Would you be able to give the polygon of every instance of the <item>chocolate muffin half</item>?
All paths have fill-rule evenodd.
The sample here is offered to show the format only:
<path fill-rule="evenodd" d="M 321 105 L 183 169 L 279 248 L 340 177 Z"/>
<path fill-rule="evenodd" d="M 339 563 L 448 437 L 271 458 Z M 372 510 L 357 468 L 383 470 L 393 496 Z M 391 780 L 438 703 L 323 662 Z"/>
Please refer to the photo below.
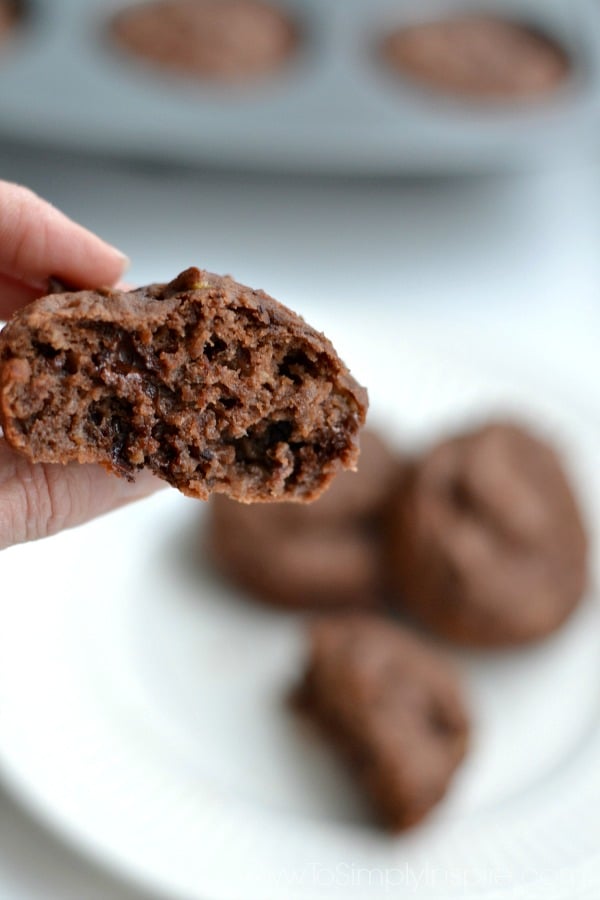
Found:
<path fill-rule="evenodd" d="M 318 618 L 312 624 L 309 635 L 309 657 L 302 681 L 291 697 L 295 705 L 314 719 L 350 766 L 356 780 L 366 793 L 383 822 L 396 831 L 412 826 L 424 818 L 446 793 L 454 774 L 466 753 L 470 731 L 470 719 L 460 681 L 451 664 L 435 648 L 394 623 L 368 614 Z"/>
<path fill-rule="evenodd" d="M 98 462 L 117 474 L 131 477 L 144 466 L 188 495 L 204 499 L 212 492 L 223 492 L 241 501 L 310 500 L 318 496 L 339 469 L 355 467 L 358 451 L 358 433 L 366 414 L 367 396 L 338 357 L 330 342 L 296 315 L 263 292 L 240 285 L 232 279 L 189 268 L 169 284 L 157 284 L 127 292 L 111 289 L 63 293 L 45 297 L 17 312 L 0 336 L 0 420 L 8 443 L 36 463 Z"/>

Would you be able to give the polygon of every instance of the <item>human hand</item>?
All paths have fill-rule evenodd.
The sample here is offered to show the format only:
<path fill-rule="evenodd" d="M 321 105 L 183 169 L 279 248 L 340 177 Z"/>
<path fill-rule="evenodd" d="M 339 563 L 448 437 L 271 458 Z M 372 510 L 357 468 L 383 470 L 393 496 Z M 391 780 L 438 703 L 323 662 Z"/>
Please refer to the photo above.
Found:
<path fill-rule="evenodd" d="M 47 293 L 50 275 L 81 289 L 114 284 L 121 276 L 128 261 L 122 253 L 68 218 L 24 187 L 0 181 L 0 319 L 7 319 L 17 308 Z M 95 516 L 152 492 L 160 483 L 153 477 L 143 472 L 133 484 L 106 472 L 100 466 L 73 464 L 66 465 L 32 464 L 9 447 L 2 438 L 0 442 L 0 550 L 19 542 L 37 539 L 81 523 Z"/>

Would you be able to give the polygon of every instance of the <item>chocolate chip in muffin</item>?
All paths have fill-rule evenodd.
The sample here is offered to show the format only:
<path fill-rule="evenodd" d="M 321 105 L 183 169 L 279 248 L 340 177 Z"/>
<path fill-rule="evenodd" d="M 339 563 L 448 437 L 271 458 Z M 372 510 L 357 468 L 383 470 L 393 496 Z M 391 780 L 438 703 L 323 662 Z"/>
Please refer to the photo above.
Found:
<path fill-rule="evenodd" d="M 283 10 L 263 0 L 150 0 L 119 12 L 111 22 L 110 29 L 113 40 L 119 48 L 152 65 L 198 79 L 226 82 L 243 82 L 275 73 L 293 56 L 299 41 L 299 28 Z"/>
<path fill-rule="evenodd" d="M 489 14 L 471 13 L 407 25 L 393 30 L 385 37 L 381 48 L 384 61 L 390 69 L 414 82 L 441 92 L 467 98 L 494 99 L 530 99 L 549 93 L 562 85 L 570 75 L 571 64 L 567 53 L 556 41 L 534 28 Z"/>
<path fill-rule="evenodd" d="M 145 467 L 188 495 L 204 499 L 212 492 L 224 492 L 242 501 L 313 500 L 341 468 L 353 468 L 358 457 L 358 432 L 365 420 L 367 393 L 353 379 L 328 340 L 291 311 L 261 291 L 252 290 L 230 279 L 190 268 L 168 284 L 157 284 L 127 292 L 114 289 L 52 294 L 17 312 L 0 335 L 0 419 L 7 442 L 34 462 L 97 462 L 115 473 L 128 476 Z"/>
<path fill-rule="evenodd" d="M 561 461 L 550 446 L 518 425 L 498 422 L 439 443 L 412 465 L 390 507 L 389 558 L 396 603 L 439 635 L 465 644 L 487 646 L 511 645 L 534 640 L 554 631 L 578 605 L 587 585 L 587 539 L 582 517 Z"/>
<path fill-rule="evenodd" d="M 293 695 L 295 705 L 314 719 L 351 768 L 358 783 L 368 796 L 382 821 L 393 830 L 405 829 L 419 822 L 443 797 L 466 751 L 470 729 L 468 713 L 459 680 L 450 663 L 434 648 L 391 621 L 366 614 L 319 618 L 311 626 L 309 659 L 303 681 Z"/>

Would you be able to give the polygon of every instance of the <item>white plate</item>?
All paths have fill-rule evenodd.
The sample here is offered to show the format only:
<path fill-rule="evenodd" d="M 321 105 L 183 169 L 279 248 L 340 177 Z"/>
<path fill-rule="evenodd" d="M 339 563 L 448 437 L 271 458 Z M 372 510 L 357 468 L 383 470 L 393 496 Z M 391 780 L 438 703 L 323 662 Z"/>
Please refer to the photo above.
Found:
<path fill-rule="evenodd" d="M 447 798 L 425 826 L 393 839 L 372 825 L 350 780 L 318 738 L 299 724 L 283 702 L 302 662 L 301 618 L 259 608 L 212 576 L 200 559 L 203 506 L 167 490 L 151 500 L 45 542 L 3 553 L 0 642 L 0 763 L 10 788 L 72 841 L 124 873 L 171 896 L 209 900 L 266 900 L 417 895 L 421 898 L 598 898 L 600 890 L 600 608 L 594 591 L 562 631 L 537 647 L 501 654 L 456 653 L 470 692 L 475 724 L 473 747 Z M 360 333 L 335 333 L 348 359 L 364 362 L 357 374 L 370 386 L 376 414 L 392 417 L 394 429 L 407 441 L 428 439 L 441 429 L 489 411 L 516 411 L 543 429 L 564 448 L 594 525 L 600 514 L 600 427 L 592 416 L 561 400 L 549 387 L 539 392 L 522 378 L 494 372 L 391 327 L 375 342 L 376 326 L 366 323 Z"/>
<path fill-rule="evenodd" d="M 574 61 L 573 76 L 564 88 L 537 102 L 521 104 L 479 104 L 446 98 L 390 75 L 379 61 L 377 47 L 389 28 L 421 16 L 443 15 L 457 8 L 457 0 L 307 0 L 276 0 L 301 22 L 306 37 L 297 56 L 277 76 L 240 88 L 198 83 L 143 65 L 113 48 L 105 33 L 112 13 L 138 0 L 32 0 L 29 26 L 0 53 L 0 134 L 41 144 L 169 163 L 202 164 L 273 170 L 374 175 L 413 172 L 437 173 L 505 170 L 597 143 L 600 102 L 600 18 L 596 0 L 463 0 L 461 6 L 507 13 L 545 29 L 566 48 Z"/>

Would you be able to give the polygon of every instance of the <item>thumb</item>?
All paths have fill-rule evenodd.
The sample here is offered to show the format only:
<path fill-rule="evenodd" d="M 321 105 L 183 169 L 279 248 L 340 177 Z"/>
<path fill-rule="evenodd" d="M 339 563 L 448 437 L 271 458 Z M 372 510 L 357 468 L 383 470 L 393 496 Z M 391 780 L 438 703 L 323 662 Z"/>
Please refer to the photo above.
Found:
<path fill-rule="evenodd" d="M 119 506 L 150 494 L 165 483 L 144 471 L 133 484 L 108 473 L 99 466 L 73 463 L 64 466 L 55 464 L 32 464 L 0 439 L 0 550 L 14 544 L 37 539 L 77 525 Z"/>

